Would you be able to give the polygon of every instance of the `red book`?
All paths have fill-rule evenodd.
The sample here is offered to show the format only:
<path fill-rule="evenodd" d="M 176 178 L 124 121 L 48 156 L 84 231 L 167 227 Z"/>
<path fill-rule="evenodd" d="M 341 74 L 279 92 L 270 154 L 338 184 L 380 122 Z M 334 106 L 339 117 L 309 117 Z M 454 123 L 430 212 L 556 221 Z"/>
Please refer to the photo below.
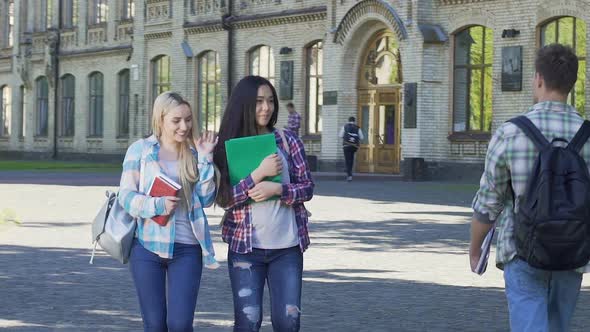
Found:
<path fill-rule="evenodd" d="M 177 196 L 178 192 L 181 189 L 181 185 L 180 185 L 168 177 L 163 174 L 158 174 L 155 178 L 148 190 L 148 195 L 154 197 L 173 196 Z M 155 222 L 162 226 L 166 226 L 170 215 L 159 215 L 150 218 Z"/>

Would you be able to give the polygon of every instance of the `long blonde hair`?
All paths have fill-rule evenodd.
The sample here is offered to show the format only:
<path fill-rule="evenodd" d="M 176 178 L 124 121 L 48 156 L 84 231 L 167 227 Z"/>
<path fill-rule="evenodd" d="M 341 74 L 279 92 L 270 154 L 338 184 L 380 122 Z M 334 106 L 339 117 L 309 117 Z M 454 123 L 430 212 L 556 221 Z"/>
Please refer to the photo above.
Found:
<path fill-rule="evenodd" d="M 187 208 L 192 207 L 192 190 L 194 185 L 198 180 L 199 176 L 197 167 L 197 163 L 190 149 L 195 148 L 193 139 L 195 136 L 194 120 L 193 125 L 188 132 L 188 137 L 184 142 L 178 143 L 179 147 L 179 163 L 178 165 L 179 177 L 182 187 L 182 191 L 184 198 L 183 202 L 187 204 Z M 181 105 L 186 105 L 192 113 L 192 109 L 190 105 L 180 94 L 173 92 L 164 92 L 155 99 L 153 107 L 152 122 L 153 133 L 159 141 L 161 139 L 164 116 L 172 109 Z"/>

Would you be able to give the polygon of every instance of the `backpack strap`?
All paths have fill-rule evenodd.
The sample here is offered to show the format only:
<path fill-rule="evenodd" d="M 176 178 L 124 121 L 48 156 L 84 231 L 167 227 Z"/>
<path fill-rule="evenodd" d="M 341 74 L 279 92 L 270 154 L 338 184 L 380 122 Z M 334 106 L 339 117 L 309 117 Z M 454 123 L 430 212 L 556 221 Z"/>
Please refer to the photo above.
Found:
<path fill-rule="evenodd" d="M 546 146 L 550 144 L 549 142 L 535 125 L 525 116 L 519 116 L 514 118 L 513 118 L 508 121 L 514 124 L 522 130 L 528 138 L 532 140 L 532 141 L 539 150 L 541 150 Z"/>
<path fill-rule="evenodd" d="M 585 120 L 582 125 L 581 127 L 572 139 L 568 145 L 568 147 L 571 147 L 575 152 L 579 153 L 587 141 L 590 137 L 590 121 L 586 120 Z"/>

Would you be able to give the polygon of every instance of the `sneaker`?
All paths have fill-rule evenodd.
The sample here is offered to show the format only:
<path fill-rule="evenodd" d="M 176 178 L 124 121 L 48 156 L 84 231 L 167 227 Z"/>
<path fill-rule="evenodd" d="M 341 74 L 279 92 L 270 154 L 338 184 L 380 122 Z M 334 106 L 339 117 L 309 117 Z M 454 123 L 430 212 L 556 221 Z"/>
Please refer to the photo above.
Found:
<path fill-rule="evenodd" d="M 352 176 L 348 176 L 347 179 L 348 182 L 351 182 L 352 180 Z"/>

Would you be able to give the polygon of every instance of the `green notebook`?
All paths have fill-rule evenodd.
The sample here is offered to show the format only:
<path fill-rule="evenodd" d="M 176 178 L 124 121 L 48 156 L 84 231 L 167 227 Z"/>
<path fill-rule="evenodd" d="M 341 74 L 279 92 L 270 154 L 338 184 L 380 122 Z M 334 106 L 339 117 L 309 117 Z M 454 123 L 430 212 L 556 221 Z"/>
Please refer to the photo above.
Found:
<path fill-rule="evenodd" d="M 255 170 L 266 157 L 277 152 L 276 140 L 273 132 L 268 134 L 231 139 L 225 142 L 226 154 L 229 171 L 230 183 L 233 187 Z M 265 179 L 266 180 L 281 183 L 281 174 L 274 177 Z"/>

